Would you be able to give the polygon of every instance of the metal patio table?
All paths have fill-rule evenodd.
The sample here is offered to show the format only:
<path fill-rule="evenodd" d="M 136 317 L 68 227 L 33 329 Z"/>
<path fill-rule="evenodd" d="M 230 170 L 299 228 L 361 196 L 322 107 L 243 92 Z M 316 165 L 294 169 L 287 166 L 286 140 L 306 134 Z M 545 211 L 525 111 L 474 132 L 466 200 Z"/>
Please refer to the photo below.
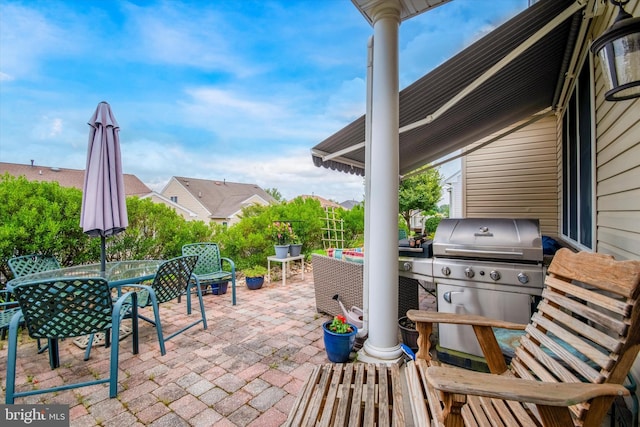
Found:
<path fill-rule="evenodd" d="M 29 283 L 35 281 L 59 278 L 82 277 L 101 277 L 107 280 L 111 288 L 116 288 L 120 296 L 122 286 L 129 284 L 139 283 L 154 278 L 159 266 L 165 261 L 163 260 L 134 260 L 130 261 L 123 261 L 107 262 L 104 273 L 101 273 L 101 263 L 75 266 L 52 270 L 49 270 L 27 275 L 13 279 L 7 283 L 6 289 L 12 293 L 14 286 L 24 283 Z M 49 351 L 51 369 L 59 367 L 58 342 L 54 339 L 49 339 Z"/>

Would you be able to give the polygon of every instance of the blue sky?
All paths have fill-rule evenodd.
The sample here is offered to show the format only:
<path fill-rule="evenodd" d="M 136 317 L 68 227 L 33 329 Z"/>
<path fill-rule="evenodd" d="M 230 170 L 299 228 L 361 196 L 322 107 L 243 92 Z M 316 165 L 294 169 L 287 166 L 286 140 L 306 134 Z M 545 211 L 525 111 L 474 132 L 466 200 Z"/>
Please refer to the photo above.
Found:
<path fill-rule="evenodd" d="M 349 0 L 297 0 L 126 1 L 110 0 L 22 1 L 2 0 L 0 4 L 0 161 L 27 164 L 84 169 L 89 129 L 87 123 L 100 100 L 109 102 L 119 123 L 124 173 L 133 173 L 154 190 L 160 191 L 172 175 L 258 184 L 264 188 L 277 188 L 286 199 L 311 193 L 339 201 L 363 198 L 363 179 L 313 166 L 309 149 L 365 112 L 366 44 L 373 30 Z M 526 7 L 528 0 L 455 0 L 403 23 L 400 28 L 400 88 L 405 87 Z"/>

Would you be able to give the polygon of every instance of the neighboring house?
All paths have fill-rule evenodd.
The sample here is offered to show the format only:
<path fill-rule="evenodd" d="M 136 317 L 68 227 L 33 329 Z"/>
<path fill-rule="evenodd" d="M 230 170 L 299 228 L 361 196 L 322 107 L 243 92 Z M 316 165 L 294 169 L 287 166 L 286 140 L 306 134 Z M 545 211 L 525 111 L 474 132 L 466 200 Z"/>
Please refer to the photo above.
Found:
<path fill-rule="evenodd" d="M 315 195 L 300 195 L 299 197 L 303 198 L 304 199 L 314 199 L 320 202 L 322 208 L 326 209 L 327 208 L 342 208 L 344 207 L 337 203 L 322 197 Z"/>
<path fill-rule="evenodd" d="M 464 146 L 467 153 L 462 162 L 463 202 L 463 217 L 497 217 L 540 218 L 542 234 L 551 235 L 575 249 L 610 254 L 619 260 L 640 258 L 640 98 L 612 103 L 605 100 L 605 80 L 599 59 L 589 52 L 590 43 L 611 26 L 618 12 L 610 3 L 594 0 L 583 1 L 554 0 L 540 2 L 495 30 L 400 93 L 400 124 L 405 125 L 434 111 L 466 87 L 475 91 L 457 103 L 448 114 L 437 116 L 429 123 L 400 135 L 400 172 L 404 173 Z M 357 144 L 364 140 L 364 118 L 360 118 L 315 147 L 312 155 L 316 165 L 356 173 L 364 167 L 364 151 Z M 518 47 L 528 29 L 523 26 L 543 17 L 542 12 L 549 14 L 539 22 L 549 22 L 557 16 L 557 28 L 527 50 Z M 520 53 L 512 66 L 506 66 L 483 84 L 476 84 L 475 77 L 496 63 L 494 53 L 499 52 Z M 640 16 L 640 0 L 630 0 L 624 9 L 634 16 Z M 640 361 L 636 360 L 633 372 L 636 379 L 640 378 Z M 544 76 L 550 84 L 546 87 L 533 85 Z M 468 80 L 453 87 L 458 77 Z M 421 99 L 427 105 L 413 104 L 414 99 Z M 350 155 L 344 151 L 348 146 L 355 147 Z M 340 157 L 329 157 L 324 153 L 339 153 Z M 562 46 L 561 52 L 553 53 L 553 48 Z M 549 66 L 556 61 L 560 66 L 554 69 Z"/>
<path fill-rule="evenodd" d="M 463 198 L 462 175 L 462 171 L 458 170 L 457 172 L 444 180 L 443 188 L 447 195 L 446 199 L 449 206 L 449 218 L 460 218 L 464 217 L 463 210 Z"/>
<path fill-rule="evenodd" d="M 192 220 L 197 219 L 197 213 L 188 209 L 173 201 L 159 193 L 154 191 L 147 195 L 140 198 L 148 198 L 155 203 L 164 204 L 174 210 L 177 214 L 181 216 L 186 220 Z"/>
<path fill-rule="evenodd" d="M 0 175 L 7 173 L 13 176 L 24 176 L 28 181 L 58 182 L 60 186 L 76 188 L 83 190 L 85 170 L 81 170 L 37 165 L 32 163 L 31 165 L 8 163 L 0 162 Z M 130 174 L 123 174 L 124 178 L 125 195 L 142 197 L 153 192 L 145 184 L 134 175 Z"/>
<path fill-rule="evenodd" d="M 340 206 L 347 210 L 351 210 L 354 207 L 363 203 L 355 200 L 347 200 L 340 203 Z"/>
<path fill-rule="evenodd" d="M 173 176 L 160 194 L 164 199 L 157 198 L 153 201 L 159 201 L 169 205 L 179 205 L 184 210 L 183 217 L 190 220 L 201 220 L 207 222 L 214 222 L 227 225 L 231 225 L 238 222 L 243 208 L 252 205 L 266 205 L 277 202 L 274 198 L 257 185 L 229 182 L 225 180 L 219 181 Z M 184 213 L 189 212 L 188 218 Z"/>

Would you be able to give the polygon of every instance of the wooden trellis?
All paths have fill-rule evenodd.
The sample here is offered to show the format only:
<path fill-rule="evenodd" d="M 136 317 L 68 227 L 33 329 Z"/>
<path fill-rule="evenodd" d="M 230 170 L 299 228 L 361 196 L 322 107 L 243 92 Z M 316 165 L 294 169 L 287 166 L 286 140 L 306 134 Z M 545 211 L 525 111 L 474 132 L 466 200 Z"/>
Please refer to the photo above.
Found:
<path fill-rule="evenodd" d="M 325 220 L 326 226 L 323 230 L 323 246 L 325 249 L 330 248 L 336 248 L 340 249 L 344 248 L 344 220 L 340 218 L 337 218 L 337 213 L 333 207 L 325 207 Z"/>

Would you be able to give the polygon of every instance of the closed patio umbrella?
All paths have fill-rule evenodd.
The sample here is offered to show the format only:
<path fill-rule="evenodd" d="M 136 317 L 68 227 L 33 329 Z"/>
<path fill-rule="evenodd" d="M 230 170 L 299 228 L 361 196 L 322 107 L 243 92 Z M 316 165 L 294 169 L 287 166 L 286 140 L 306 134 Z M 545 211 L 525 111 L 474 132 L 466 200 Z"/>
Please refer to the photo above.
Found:
<path fill-rule="evenodd" d="M 121 159 L 119 137 L 119 127 L 108 103 L 102 101 L 89 121 L 90 129 L 86 169 L 84 183 L 80 225 L 85 233 L 93 237 L 101 237 L 101 270 L 105 272 L 105 238 L 123 231 L 128 226 L 128 222 Z"/>

